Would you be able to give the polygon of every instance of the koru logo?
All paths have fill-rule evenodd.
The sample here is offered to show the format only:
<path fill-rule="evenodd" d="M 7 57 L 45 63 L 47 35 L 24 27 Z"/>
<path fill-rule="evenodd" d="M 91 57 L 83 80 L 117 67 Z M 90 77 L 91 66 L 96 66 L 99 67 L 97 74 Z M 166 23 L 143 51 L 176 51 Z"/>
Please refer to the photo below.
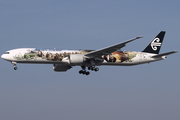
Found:
<path fill-rule="evenodd" d="M 157 49 L 157 46 L 161 46 L 160 39 L 159 38 L 155 38 L 151 43 L 151 46 L 154 51 L 158 50 Z"/>

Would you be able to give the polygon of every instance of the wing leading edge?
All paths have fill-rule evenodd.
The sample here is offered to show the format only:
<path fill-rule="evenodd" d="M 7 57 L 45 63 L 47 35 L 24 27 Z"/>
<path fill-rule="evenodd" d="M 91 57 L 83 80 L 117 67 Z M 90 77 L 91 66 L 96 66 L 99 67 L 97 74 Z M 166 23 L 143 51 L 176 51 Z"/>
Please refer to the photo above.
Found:
<path fill-rule="evenodd" d="M 144 36 L 140 36 L 133 39 L 129 40 L 128 40 L 124 42 L 110 46 L 100 49 L 96 50 L 92 52 L 90 52 L 84 55 L 85 56 L 89 58 L 101 58 L 102 55 L 108 55 L 115 51 L 116 51 L 124 47 L 126 44 L 127 43 L 131 42 L 135 40 L 143 37 Z"/>

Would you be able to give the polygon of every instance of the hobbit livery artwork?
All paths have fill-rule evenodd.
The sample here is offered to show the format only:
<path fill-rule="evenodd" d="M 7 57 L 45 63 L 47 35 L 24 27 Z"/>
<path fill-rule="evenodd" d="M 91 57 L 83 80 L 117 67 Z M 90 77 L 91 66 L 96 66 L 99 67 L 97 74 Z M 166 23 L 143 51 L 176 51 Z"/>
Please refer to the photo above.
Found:
<path fill-rule="evenodd" d="M 128 43 L 137 39 L 141 38 L 143 37 L 137 37 L 133 39 L 117 44 L 104 48 L 96 50 L 58 50 L 52 49 L 54 50 L 46 49 L 26 48 L 22 48 L 10 50 L 6 52 L 1 57 L 6 60 L 12 62 L 10 63 L 14 64 L 14 69 L 17 70 L 17 68 L 16 64 L 19 63 L 34 63 L 53 64 L 53 68 L 55 72 L 56 71 L 62 72 L 66 71 L 74 66 L 81 66 L 82 70 L 79 71 L 80 75 L 81 74 L 89 75 L 91 73 L 85 69 L 87 66 L 88 70 L 97 71 L 99 70 L 99 68 L 95 66 L 107 65 L 128 66 L 141 64 L 146 63 L 148 63 L 160 60 L 166 59 L 166 56 L 173 53 L 175 53 L 178 51 L 166 52 L 168 53 L 159 54 L 160 49 L 162 44 L 165 33 L 165 31 L 161 31 L 149 44 L 142 52 L 140 52 L 120 51 L 121 47 L 122 48 Z"/>
<path fill-rule="evenodd" d="M 72 54 L 83 54 L 87 53 L 92 52 L 92 50 L 88 50 L 72 51 L 65 51 L 49 50 L 45 50 L 31 49 L 33 50 L 28 50 L 27 52 L 23 54 L 19 53 L 20 54 L 15 54 L 13 57 L 14 59 L 23 61 L 24 60 L 40 61 L 44 60 L 49 61 L 61 61 L 65 58 L 71 55 Z M 116 51 L 114 52 L 109 55 L 103 55 L 101 56 L 103 60 L 105 60 L 107 62 L 111 62 L 120 63 L 126 61 L 131 62 L 131 59 L 135 57 L 137 54 L 134 52 L 128 52 Z"/>

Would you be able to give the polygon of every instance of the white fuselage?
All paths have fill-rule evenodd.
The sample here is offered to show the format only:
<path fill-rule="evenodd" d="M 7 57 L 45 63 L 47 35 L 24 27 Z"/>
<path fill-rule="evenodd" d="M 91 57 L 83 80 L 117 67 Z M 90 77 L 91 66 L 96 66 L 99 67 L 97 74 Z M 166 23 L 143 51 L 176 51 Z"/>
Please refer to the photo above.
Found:
<path fill-rule="evenodd" d="M 6 53 L 1 56 L 4 59 L 8 61 L 19 63 L 33 63 L 52 64 L 60 64 L 77 65 L 81 65 L 85 64 L 88 65 L 87 61 L 81 62 L 79 62 L 76 64 L 70 62 L 70 55 L 82 55 L 91 51 L 93 50 L 51 50 L 45 49 L 47 50 L 40 50 L 33 48 L 21 48 L 19 49 L 15 49 L 7 51 Z M 157 54 L 154 54 L 141 52 L 117 51 L 115 53 L 114 51 L 111 55 L 103 56 L 101 62 L 97 62 L 99 63 L 94 65 L 108 65 L 127 66 L 136 65 L 146 63 L 148 63 L 164 59 L 166 58 L 165 56 L 158 58 L 153 58 L 151 57 Z"/>

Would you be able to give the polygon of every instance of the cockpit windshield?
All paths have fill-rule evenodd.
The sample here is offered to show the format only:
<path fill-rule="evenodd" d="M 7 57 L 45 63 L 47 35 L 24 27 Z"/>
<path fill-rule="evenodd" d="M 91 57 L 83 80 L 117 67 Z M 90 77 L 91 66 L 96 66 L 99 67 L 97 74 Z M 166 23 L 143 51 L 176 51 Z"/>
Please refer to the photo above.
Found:
<path fill-rule="evenodd" d="M 11 52 L 6 52 L 3 54 L 9 54 Z"/>

